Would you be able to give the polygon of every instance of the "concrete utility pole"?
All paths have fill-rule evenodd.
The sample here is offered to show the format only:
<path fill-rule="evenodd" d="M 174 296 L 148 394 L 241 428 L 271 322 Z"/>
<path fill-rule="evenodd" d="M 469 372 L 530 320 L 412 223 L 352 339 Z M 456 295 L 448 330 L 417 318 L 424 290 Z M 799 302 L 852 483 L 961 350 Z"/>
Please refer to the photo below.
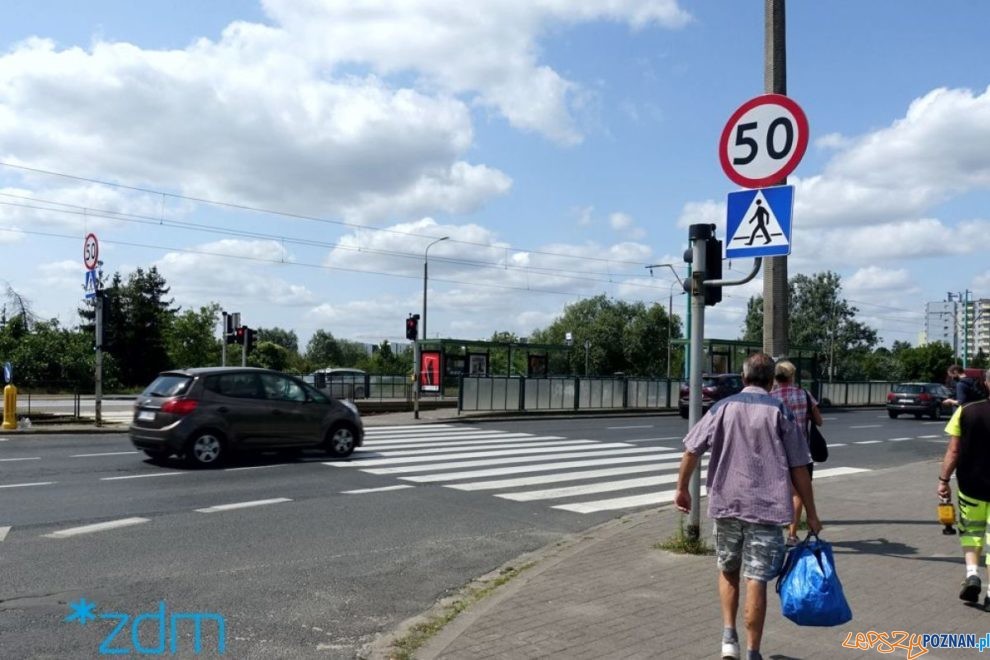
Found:
<path fill-rule="evenodd" d="M 94 401 L 95 409 L 95 426 L 102 426 L 102 390 L 103 350 L 104 325 L 103 314 L 104 310 L 103 301 L 103 291 L 97 289 L 94 301 L 95 305 L 95 315 L 94 319 L 95 327 L 95 342 L 96 346 L 95 355 Z"/>
<path fill-rule="evenodd" d="M 787 256 L 768 257 L 765 262 L 763 304 L 764 308 L 763 351 L 774 357 L 785 357 L 789 349 L 789 300 Z M 765 92 L 786 95 L 786 49 L 785 26 L 785 0 L 765 0 Z M 786 185 L 786 177 L 774 185 Z"/>

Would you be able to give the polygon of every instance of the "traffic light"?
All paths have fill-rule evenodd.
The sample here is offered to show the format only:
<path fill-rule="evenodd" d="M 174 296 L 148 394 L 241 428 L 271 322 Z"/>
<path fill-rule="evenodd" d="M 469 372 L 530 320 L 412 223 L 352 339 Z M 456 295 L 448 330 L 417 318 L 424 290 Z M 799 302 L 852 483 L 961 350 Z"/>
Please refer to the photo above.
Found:
<path fill-rule="evenodd" d="M 712 237 L 706 240 L 705 247 L 705 280 L 722 280 L 722 241 L 716 239 Z M 722 301 L 722 287 L 719 285 L 712 286 L 706 284 L 704 293 L 705 305 L 713 306 Z"/>
<path fill-rule="evenodd" d="M 244 326 L 239 326 L 235 328 L 234 335 L 233 343 L 244 345 L 245 342 L 246 332 L 249 329 Z"/>
<path fill-rule="evenodd" d="M 415 341 L 418 337 L 418 321 L 421 315 L 417 314 L 411 314 L 406 321 L 406 338 L 410 340 Z"/>
<path fill-rule="evenodd" d="M 239 324 L 240 313 L 235 313 L 231 314 L 225 314 L 224 318 L 225 322 L 224 339 L 226 344 L 233 344 L 238 343 L 236 332 L 236 329 Z"/>
<path fill-rule="evenodd" d="M 256 330 L 246 327 L 244 327 L 245 332 L 246 352 L 249 353 L 252 351 L 255 345 Z"/>

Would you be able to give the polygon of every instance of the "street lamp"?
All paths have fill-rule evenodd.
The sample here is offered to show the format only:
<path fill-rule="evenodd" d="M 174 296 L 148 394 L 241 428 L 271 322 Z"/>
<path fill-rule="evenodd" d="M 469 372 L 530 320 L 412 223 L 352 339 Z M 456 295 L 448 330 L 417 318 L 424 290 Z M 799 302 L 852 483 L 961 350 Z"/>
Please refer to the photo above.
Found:
<path fill-rule="evenodd" d="M 673 319 L 672 312 L 672 292 L 675 285 L 683 289 L 681 282 L 676 281 L 671 283 L 669 290 L 668 313 L 668 330 L 667 353 L 667 380 L 671 380 L 671 358 L 672 330 Z M 680 295 L 684 295 L 686 293 L 682 290 Z"/>
<path fill-rule="evenodd" d="M 424 254 L 424 274 L 423 291 L 422 334 L 423 339 L 427 339 L 427 293 L 428 271 L 428 252 L 430 248 L 437 243 L 449 239 L 449 236 L 445 236 L 431 242 L 426 248 Z"/>
<path fill-rule="evenodd" d="M 449 236 L 444 236 L 433 241 L 427 245 L 424 254 L 423 295 L 422 328 L 421 338 L 427 339 L 427 298 L 428 276 L 428 251 L 434 244 L 449 239 Z M 414 363 L 415 385 L 413 389 L 414 399 L 414 418 L 419 420 L 419 403 L 422 377 L 419 341 L 414 341 Z M 441 394 L 442 392 L 442 381 L 441 383 Z"/>

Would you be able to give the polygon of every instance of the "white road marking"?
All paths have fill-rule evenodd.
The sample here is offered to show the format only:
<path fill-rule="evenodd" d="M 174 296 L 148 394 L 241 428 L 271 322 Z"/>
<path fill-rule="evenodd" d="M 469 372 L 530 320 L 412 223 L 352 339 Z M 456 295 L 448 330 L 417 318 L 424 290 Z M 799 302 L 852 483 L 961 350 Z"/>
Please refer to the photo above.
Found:
<path fill-rule="evenodd" d="M 127 451 L 123 452 L 115 452 L 99 453 L 91 454 L 71 455 L 70 457 L 76 458 L 77 457 L 99 457 L 106 456 L 127 455 L 131 455 L 139 453 L 135 451 Z"/>
<path fill-rule="evenodd" d="M 867 440 L 865 441 L 857 441 L 852 444 L 856 444 L 859 445 L 876 444 L 884 442 L 881 440 Z"/>
<path fill-rule="evenodd" d="M 25 487 L 38 486 L 51 485 L 57 482 L 33 482 L 29 483 L 24 483 L 12 484 L 0 485 L 0 488 L 8 488 Z"/>
<path fill-rule="evenodd" d="M 939 434 L 934 434 L 936 435 L 926 435 L 916 436 L 920 439 L 921 439 L 942 438 L 943 436 Z"/>
<path fill-rule="evenodd" d="M 646 477 L 566 487 L 500 494 L 494 496 L 514 501 L 531 501 L 547 499 L 558 499 L 568 497 L 578 497 L 583 495 L 645 487 L 676 483 L 679 474 L 673 473 L 664 475 Z"/>
<path fill-rule="evenodd" d="M 0 459 L 0 462 L 12 462 L 19 461 L 36 460 L 40 460 L 42 457 L 19 457 L 17 458 L 8 458 Z"/>
<path fill-rule="evenodd" d="M 564 453 L 522 457 L 516 456 L 505 458 L 501 457 L 476 460 L 459 461 L 442 464 L 433 463 L 425 465 L 379 468 L 364 470 L 373 474 L 397 474 L 434 471 L 438 469 L 455 469 L 501 465 L 507 465 L 515 463 L 532 463 L 550 460 L 577 459 L 610 456 L 655 452 L 653 448 L 645 448 L 613 449 L 598 451 L 586 451 L 578 453 Z M 362 469 L 369 462 L 365 461 L 353 461 L 348 463 L 338 463 L 328 462 L 323 464 L 344 468 L 348 467 Z M 607 464 L 606 460 L 600 464 Z"/>
<path fill-rule="evenodd" d="M 8 438 L 0 438 L 0 442 L 7 442 L 8 440 Z"/>
<path fill-rule="evenodd" d="M 367 441 L 375 446 L 409 443 L 424 444 L 436 444 L 457 441 L 472 441 L 476 439 L 497 438 L 516 438 L 533 437 L 529 433 L 511 433 L 499 431 L 476 431 L 472 430 L 439 434 L 417 435 L 400 434 L 385 436 L 366 437 Z"/>
<path fill-rule="evenodd" d="M 877 424 L 871 424 L 867 425 L 854 425 L 847 428 L 854 429 L 859 429 L 878 428 L 882 428 L 883 425 Z"/>
<path fill-rule="evenodd" d="M 653 425 L 633 425 L 631 426 L 624 426 L 606 427 L 606 430 L 615 430 L 632 429 L 636 429 L 653 428 Z"/>
<path fill-rule="evenodd" d="M 410 442 L 400 441 L 374 442 L 365 444 L 364 447 L 375 451 L 385 452 L 397 449 L 436 448 L 446 451 L 459 447 L 483 447 L 490 444 L 506 443 L 522 445 L 532 442 L 552 439 L 563 440 L 562 436 L 527 436 L 520 434 L 526 437 L 516 437 L 512 436 L 502 437 L 495 436 L 477 440 L 465 438 L 440 442 L 429 440 L 415 440 Z"/>
<path fill-rule="evenodd" d="M 868 469 L 851 467 L 841 467 L 820 469 L 817 466 L 814 471 L 814 477 L 815 479 L 846 475 L 872 471 Z"/>
<path fill-rule="evenodd" d="M 102 531 L 140 524 L 150 522 L 148 518 L 133 517 L 77 527 L 60 530 L 42 536 L 49 538 L 65 538 L 78 535 Z"/>
<path fill-rule="evenodd" d="M 0 542 L 4 541 L 7 535 L 11 529 L 13 527 L 9 526 L 3 526 L 5 527 L 0 527 Z"/>
<path fill-rule="evenodd" d="M 386 426 L 376 427 L 366 427 L 365 431 L 366 435 L 390 434 L 402 431 L 407 432 L 428 432 L 440 430 L 460 428 L 458 426 L 446 424 L 441 424 L 425 425 Z"/>
<path fill-rule="evenodd" d="M 649 472 L 655 472 L 679 466 L 680 459 L 666 462 L 652 462 L 646 465 L 637 465 L 625 467 L 578 471 L 528 477 L 469 482 L 461 484 L 446 484 L 449 488 L 468 491 L 487 490 L 494 490 L 562 482 Z M 707 466 L 708 458 L 702 460 L 702 465 Z M 420 478 L 412 477 L 403 479 L 414 481 Z"/>
<path fill-rule="evenodd" d="M 270 499 L 242 502 L 208 507 L 194 510 L 197 512 L 204 513 L 212 513 L 251 507 L 268 505 L 278 503 L 291 502 L 292 500 L 288 498 L 274 498 Z"/>
<path fill-rule="evenodd" d="M 840 447 L 848 446 L 845 444 L 847 443 L 834 443 L 831 442 L 827 443 L 829 448 Z"/>
<path fill-rule="evenodd" d="M 893 442 L 899 442 L 912 440 L 915 438 L 911 437 L 901 437 L 899 438 L 892 438 L 888 439 L 888 441 Z"/>
<path fill-rule="evenodd" d="M 172 476 L 187 474 L 183 472 L 161 472 L 157 473 L 153 473 L 133 475 L 101 478 L 99 480 L 123 480 L 149 477 Z"/>
<path fill-rule="evenodd" d="M 518 443 L 512 443 L 488 445 L 476 448 L 483 451 L 507 449 L 524 449 L 544 447 L 567 447 L 577 445 L 595 444 L 600 446 L 599 441 L 591 440 L 561 440 Z M 475 445 L 455 445 L 436 448 L 419 448 L 393 451 L 392 448 L 379 449 L 375 450 L 381 457 L 390 457 L 437 454 L 454 451 L 468 451 Z"/>
<path fill-rule="evenodd" d="M 226 468 L 221 471 L 232 471 L 251 470 L 271 468 L 279 467 L 283 467 L 288 464 L 273 464 L 269 465 L 251 466 L 233 468 Z"/>
<path fill-rule="evenodd" d="M 406 457 L 356 460 L 349 463 L 358 467 L 369 466 L 394 465 L 462 459 L 478 459 L 537 454 L 547 454 L 557 451 L 558 447 L 538 447 L 532 448 L 514 449 L 491 451 L 461 452 L 423 456 L 410 456 Z M 586 449 L 624 448 L 630 446 L 623 443 L 593 443 L 589 445 L 584 445 L 572 447 L 560 447 L 560 451 L 582 451 Z M 647 451 L 653 448 L 646 448 Z"/>
<path fill-rule="evenodd" d="M 672 502 L 675 496 L 675 491 L 671 491 L 616 498 L 580 503 L 556 505 L 551 508 L 570 511 L 578 513 L 590 513 L 600 511 L 621 509 L 660 504 Z M 705 496 L 707 492 L 706 488 L 701 486 L 701 496 Z"/>
<path fill-rule="evenodd" d="M 405 484 L 396 485 L 376 488 L 356 489 L 357 490 L 342 491 L 343 494 L 361 494 L 383 492 L 388 491 L 399 490 L 414 487 L 411 485 Z"/>

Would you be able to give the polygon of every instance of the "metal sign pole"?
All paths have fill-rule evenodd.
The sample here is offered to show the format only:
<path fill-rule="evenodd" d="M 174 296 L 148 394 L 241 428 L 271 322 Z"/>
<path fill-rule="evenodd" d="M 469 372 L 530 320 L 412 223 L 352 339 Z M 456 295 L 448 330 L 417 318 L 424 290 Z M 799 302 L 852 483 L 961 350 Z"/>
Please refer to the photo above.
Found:
<path fill-rule="evenodd" d="M 689 429 L 694 427 L 702 415 L 702 357 L 704 334 L 705 299 L 703 282 L 706 266 L 706 241 L 712 237 L 712 225 L 698 224 L 689 228 L 692 251 L 692 273 L 690 281 L 690 301 L 691 319 L 690 323 L 689 398 Z M 692 504 L 687 527 L 685 531 L 687 539 L 694 540 L 700 539 L 701 462 L 699 461 L 690 479 L 689 488 Z"/>
<path fill-rule="evenodd" d="M 102 374 L 103 352 L 102 348 L 103 342 L 103 292 L 98 290 L 95 297 L 95 372 L 94 385 L 95 393 L 94 397 L 95 413 L 95 422 L 96 426 L 102 426 Z"/>

